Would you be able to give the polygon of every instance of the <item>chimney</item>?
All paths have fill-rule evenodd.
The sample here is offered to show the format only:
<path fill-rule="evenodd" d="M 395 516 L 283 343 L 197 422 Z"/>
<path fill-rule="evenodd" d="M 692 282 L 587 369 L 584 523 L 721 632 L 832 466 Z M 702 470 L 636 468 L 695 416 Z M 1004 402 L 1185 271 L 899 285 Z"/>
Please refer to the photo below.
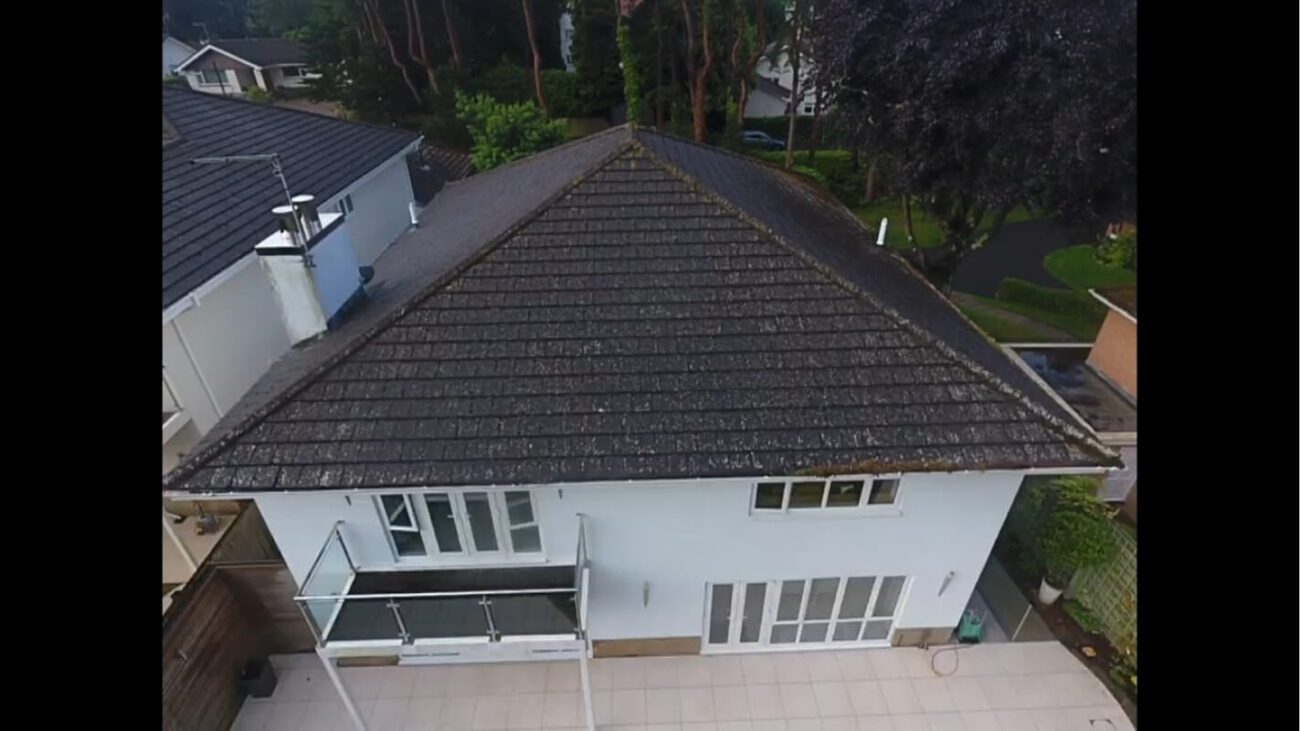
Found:
<path fill-rule="evenodd" d="M 337 324 L 349 306 L 364 294 L 360 268 L 350 240 L 350 235 L 343 215 L 338 213 L 320 213 L 312 195 L 299 195 L 292 198 L 294 206 L 284 205 L 271 209 L 280 224 L 279 229 L 254 247 L 261 266 L 269 280 L 279 306 L 281 318 L 294 345 L 318 336 Z"/>

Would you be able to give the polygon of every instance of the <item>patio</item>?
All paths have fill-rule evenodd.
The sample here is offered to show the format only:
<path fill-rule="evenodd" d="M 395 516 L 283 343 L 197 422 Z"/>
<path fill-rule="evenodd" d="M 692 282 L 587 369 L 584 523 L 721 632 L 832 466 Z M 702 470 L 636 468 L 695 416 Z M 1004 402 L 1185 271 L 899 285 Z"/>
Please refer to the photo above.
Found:
<path fill-rule="evenodd" d="M 733 731 L 1020 730 L 1103 731 L 1134 729 L 1103 685 L 1058 642 L 1021 642 L 961 647 L 955 673 L 953 651 L 900 648 L 792 653 L 600 659 L 590 661 L 595 721 L 601 731 Z M 371 730 L 432 729 L 443 731 L 579 730 L 585 727 L 578 663 L 572 661 L 340 669 L 340 674 Z M 315 654 L 273 657 L 279 681 L 272 699 L 247 699 L 233 728 L 283 731 L 354 728 Z M 935 667 L 947 677 L 936 675 L 929 662 L 936 651 Z"/>

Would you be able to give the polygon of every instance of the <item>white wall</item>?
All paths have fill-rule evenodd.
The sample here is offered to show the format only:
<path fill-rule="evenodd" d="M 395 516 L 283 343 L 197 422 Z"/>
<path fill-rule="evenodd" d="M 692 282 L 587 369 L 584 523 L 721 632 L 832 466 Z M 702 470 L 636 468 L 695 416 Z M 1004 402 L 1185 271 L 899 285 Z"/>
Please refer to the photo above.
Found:
<path fill-rule="evenodd" d="M 705 583 L 867 575 L 906 575 L 912 580 L 896 627 L 955 627 L 968 600 L 1022 478 L 1013 472 L 977 475 L 921 475 L 904 477 L 900 493 L 901 515 L 842 517 L 804 516 L 759 519 L 749 515 L 751 479 L 664 483 L 619 483 L 537 488 L 533 492 L 548 562 L 571 563 L 575 559 L 578 512 L 588 515 L 588 543 L 592 566 L 589 628 L 594 639 L 702 635 Z M 392 568 L 394 562 L 369 493 L 321 493 L 258 496 L 257 504 L 294 577 L 301 583 L 336 519 L 346 521 L 342 534 L 362 569 Z M 956 575 L 941 597 L 937 593 L 948 571 Z M 642 606 L 642 582 L 650 582 L 649 604 Z"/>
<path fill-rule="evenodd" d="M 743 117 L 748 118 L 783 116 L 786 112 L 784 100 L 761 89 L 755 88 L 747 99 Z"/>
<path fill-rule="evenodd" d="M 172 76 L 176 67 L 194 53 L 196 49 L 191 48 L 176 39 L 170 37 L 163 39 L 162 50 L 162 73 L 164 77 Z"/>
<path fill-rule="evenodd" d="M 321 211 L 338 212 L 337 203 L 346 193 L 352 196 L 353 212 L 347 214 L 348 227 L 359 264 L 370 265 L 410 225 L 409 204 L 414 198 L 408 169 L 402 153 L 389 160 L 374 176 L 349 187 L 337 195 L 322 202 Z"/>
<path fill-rule="evenodd" d="M 793 69 L 789 62 L 789 54 L 783 50 L 775 60 L 771 60 L 765 55 L 756 66 L 756 75 L 771 79 L 776 78 L 779 84 L 787 89 L 793 88 Z M 800 95 L 803 101 L 798 112 L 800 116 L 807 116 L 812 112 L 804 112 L 803 105 L 814 105 L 816 88 L 809 80 L 813 67 L 809 58 L 803 58 L 800 64 Z M 776 114 L 785 114 L 783 109 Z"/>

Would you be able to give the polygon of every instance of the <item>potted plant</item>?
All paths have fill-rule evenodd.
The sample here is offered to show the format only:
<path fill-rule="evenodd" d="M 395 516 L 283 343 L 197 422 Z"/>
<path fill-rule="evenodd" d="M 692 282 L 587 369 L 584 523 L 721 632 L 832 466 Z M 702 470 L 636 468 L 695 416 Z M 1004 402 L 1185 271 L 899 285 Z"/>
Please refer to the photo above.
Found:
<path fill-rule="evenodd" d="M 1107 507 L 1096 496 L 1096 483 L 1085 476 L 1065 476 L 1057 479 L 1042 488 L 1042 527 L 1039 536 L 1039 549 L 1041 553 L 1044 573 L 1037 597 L 1043 605 L 1050 605 L 1057 600 L 1075 573 L 1082 568 L 1100 565 L 1109 560 L 1115 550 L 1114 541 L 1109 523 L 1111 516 Z"/>

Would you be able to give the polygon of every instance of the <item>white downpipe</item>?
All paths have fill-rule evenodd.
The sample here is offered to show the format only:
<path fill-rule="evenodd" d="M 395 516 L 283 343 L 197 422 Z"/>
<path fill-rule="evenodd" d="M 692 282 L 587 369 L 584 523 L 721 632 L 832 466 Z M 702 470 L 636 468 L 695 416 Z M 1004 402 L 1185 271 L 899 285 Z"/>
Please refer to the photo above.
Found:
<path fill-rule="evenodd" d="M 191 575 L 197 571 L 198 566 L 193 556 L 177 534 L 164 506 L 162 514 L 162 518 L 164 530 L 176 547 L 190 571 Z"/>
<path fill-rule="evenodd" d="M 334 685 L 346 710 L 353 721 L 358 731 L 368 731 L 365 722 L 350 696 L 330 657 L 326 656 L 318 646 L 316 652 L 324 666 L 327 674 Z"/>
<path fill-rule="evenodd" d="M 218 419 L 225 416 L 208 382 L 194 356 L 176 320 L 171 322 L 180 344 L 216 414 Z"/>

